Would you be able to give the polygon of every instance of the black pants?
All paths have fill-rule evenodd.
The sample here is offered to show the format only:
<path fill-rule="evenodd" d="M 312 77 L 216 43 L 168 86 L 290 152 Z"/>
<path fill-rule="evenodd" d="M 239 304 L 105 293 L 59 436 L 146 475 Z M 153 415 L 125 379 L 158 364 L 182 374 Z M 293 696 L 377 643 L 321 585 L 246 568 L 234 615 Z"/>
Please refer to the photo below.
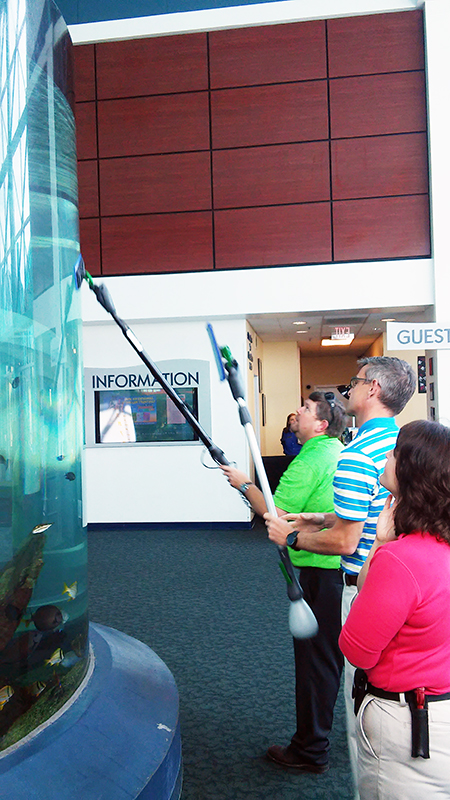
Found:
<path fill-rule="evenodd" d="M 341 628 L 341 598 L 343 586 L 341 572 L 336 569 L 324 569 L 312 567 L 303 567 L 300 576 L 306 602 L 310 605 L 318 621 L 319 631 L 314 638 L 306 640 L 294 639 L 294 647 L 296 674 L 296 696 L 297 730 L 292 739 L 289 750 L 306 761 L 319 764 L 326 764 L 328 760 L 329 742 L 329 735 L 332 725 L 334 707 L 338 693 L 343 665 L 343 657 L 338 645 L 338 640 Z"/>

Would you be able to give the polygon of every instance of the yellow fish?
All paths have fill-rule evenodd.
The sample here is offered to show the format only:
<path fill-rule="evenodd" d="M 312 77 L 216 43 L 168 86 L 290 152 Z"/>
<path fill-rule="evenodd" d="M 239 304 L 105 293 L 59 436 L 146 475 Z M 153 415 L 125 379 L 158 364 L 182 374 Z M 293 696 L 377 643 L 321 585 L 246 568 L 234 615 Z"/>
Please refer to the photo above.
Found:
<path fill-rule="evenodd" d="M 64 584 L 64 588 L 62 594 L 66 593 L 68 594 L 68 598 L 69 600 L 73 600 L 76 598 L 77 594 L 77 581 L 74 582 L 74 583 L 69 586 L 67 586 L 65 582 Z"/>
<path fill-rule="evenodd" d="M 30 692 L 33 696 L 37 698 L 45 689 L 46 688 L 46 684 L 40 681 L 37 681 L 32 684 L 31 684 L 29 688 Z"/>
<path fill-rule="evenodd" d="M 7 685 L 0 688 L 0 712 L 6 703 L 7 703 L 14 693 L 14 691 L 11 686 Z"/>
<path fill-rule="evenodd" d="M 61 648 L 57 648 L 51 656 L 50 659 L 45 660 L 45 664 L 47 665 L 51 665 L 53 666 L 61 662 L 64 658 L 64 654 Z"/>

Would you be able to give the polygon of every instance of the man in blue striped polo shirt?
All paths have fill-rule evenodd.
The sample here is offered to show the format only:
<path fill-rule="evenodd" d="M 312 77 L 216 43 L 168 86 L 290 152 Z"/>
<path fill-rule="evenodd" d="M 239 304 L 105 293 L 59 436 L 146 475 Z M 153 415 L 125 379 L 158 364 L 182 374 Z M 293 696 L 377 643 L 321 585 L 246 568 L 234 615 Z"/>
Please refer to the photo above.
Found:
<path fill-rule="evenodd" d="M 334 478 L 334 513 L 287 515 L 282 519 L 265 515 L 270 539 L 281 545 L 286 544 L 286 535 L 293 529 L 298 532 L 295 548 L 317 553 L 341 555 L 344 584 L 342 599 L 342 620 L 346 619 L 352 601 L 357 591 L 357 577 L 375 538 L 377 520 L 388 493 L 380 484 L 379 480 L 384 468 L 387 453 L 395 447 L 398 431 L 394 416 L 402 411 L 414 392 L 416 378 L 410 365 L 401 359 L 386 357 L 371 357 L 360 359 L 358 375 L 350 380 L 347 413 L 355 416 L 358 429 L 357 437 L 342 451 Z M 354 668 L 346 661 L 345 668 L 345 695 L 347 715 L 347 729 L 352 770 L 357 786 L 355 723 L 352 694 Z"/>

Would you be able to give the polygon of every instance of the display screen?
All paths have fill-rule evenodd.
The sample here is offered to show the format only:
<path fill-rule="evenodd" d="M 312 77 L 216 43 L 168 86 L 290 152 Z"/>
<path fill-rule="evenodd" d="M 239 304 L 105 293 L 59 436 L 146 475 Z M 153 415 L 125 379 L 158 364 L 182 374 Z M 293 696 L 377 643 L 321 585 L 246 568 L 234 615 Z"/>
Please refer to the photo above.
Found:
<path fill-rule="evenodd" d="M 181 413 L 165 393 L 154 389 L 147 391 L 141 389 L 124 391 L 94 391 L 95 411 L 95 439 L 97 443 L 167 442 L 186 441 L 196 441 L 198 437 Z M 198 420 L 198 388 L 187 388 L 177 394 L 187 407 Z"/>

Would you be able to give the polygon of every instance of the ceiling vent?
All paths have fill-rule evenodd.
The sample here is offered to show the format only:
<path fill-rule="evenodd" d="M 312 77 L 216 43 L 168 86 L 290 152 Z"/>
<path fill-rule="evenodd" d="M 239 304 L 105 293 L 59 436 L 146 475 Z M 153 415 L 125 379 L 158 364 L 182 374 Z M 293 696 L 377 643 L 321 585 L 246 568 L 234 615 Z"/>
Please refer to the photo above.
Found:
<path fill-rule="evenodd" d="M 352 316 L 326 317 L 323 318 L 323 324 L 326 325 L 342 327 L 349 326 L 354 326 L 362 324 L 366 319 L 368 315 L 356 315 Z"/>

